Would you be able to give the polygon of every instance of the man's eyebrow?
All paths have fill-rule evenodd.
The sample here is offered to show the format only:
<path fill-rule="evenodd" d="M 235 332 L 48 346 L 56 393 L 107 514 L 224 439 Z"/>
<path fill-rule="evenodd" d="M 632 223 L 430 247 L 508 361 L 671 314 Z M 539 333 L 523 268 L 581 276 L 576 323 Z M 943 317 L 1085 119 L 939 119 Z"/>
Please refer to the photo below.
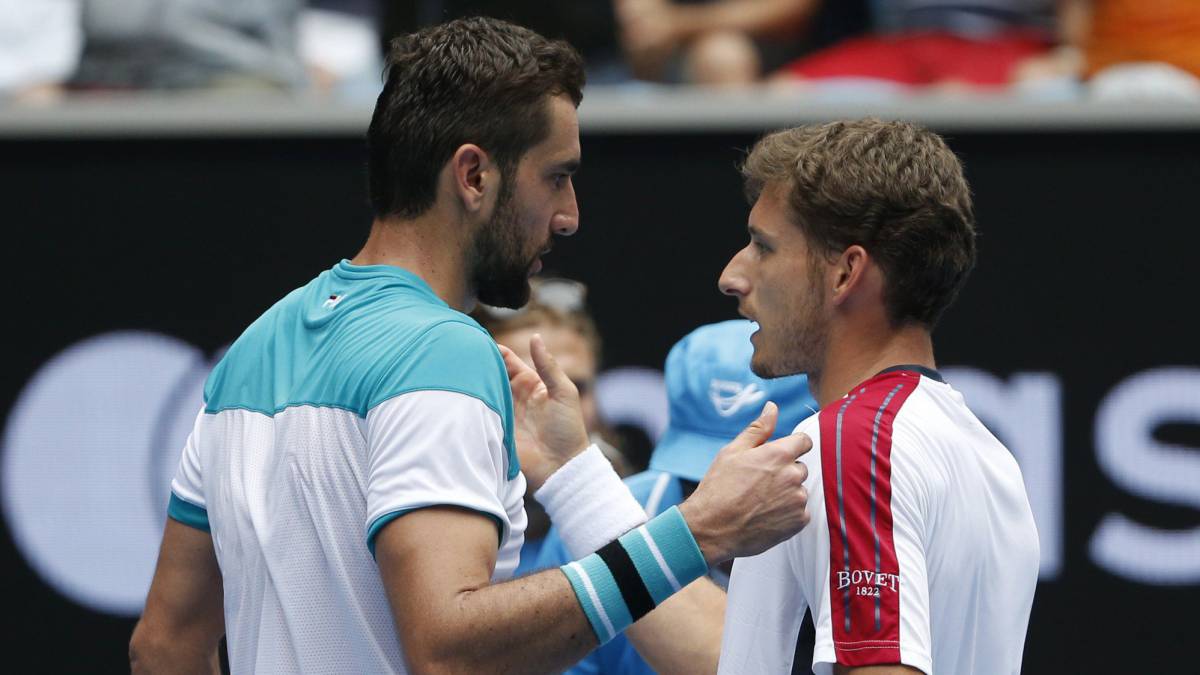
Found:
<path fill-rule="evenodd" d="M 577 158 L 572 158 L 553 165 L 552 170 L 553 173 L 560 173 L 573 174 L 577 172 L 582 162 Z"/>

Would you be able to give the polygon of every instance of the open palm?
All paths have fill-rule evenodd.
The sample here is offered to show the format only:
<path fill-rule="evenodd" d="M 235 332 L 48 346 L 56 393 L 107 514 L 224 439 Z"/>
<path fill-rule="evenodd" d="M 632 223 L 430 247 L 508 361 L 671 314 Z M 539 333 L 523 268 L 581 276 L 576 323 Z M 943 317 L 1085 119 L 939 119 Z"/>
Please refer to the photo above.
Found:
<path fill-rule="evenodd" d="M 504 347 L 500 347 L 508 374 L 513 395 L 515 440 L 522 469 L 532 489 L 536 490 L 555 470 L 587 447 L 588 439 L 576 387 L 563 373 L 539 336 L 535 335 L 531 341 L 530 350 L 534 363 L 534 368 L 525 363 L 512 351 Z"/>

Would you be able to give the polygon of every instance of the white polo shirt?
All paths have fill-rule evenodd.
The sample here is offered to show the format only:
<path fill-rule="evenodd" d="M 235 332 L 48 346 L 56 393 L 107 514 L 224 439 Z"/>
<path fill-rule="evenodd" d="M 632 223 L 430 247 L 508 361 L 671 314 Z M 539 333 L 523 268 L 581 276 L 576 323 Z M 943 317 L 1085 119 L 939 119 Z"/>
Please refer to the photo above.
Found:
<path fill-rule="evenodd" d="M 493 580 L 508 578 L 516 567 L 526 522 L 523 506 L 525 483 L 514 452 L 512 399 L 504 366 L 494 342 L 476 322 L 444 304 L 420 278 L 394 266 L 354 266 L 344 261 L 273 306 L 236 341 L 205 383 L 205 402 L 186 445 L 172 488 L 170 517 L 211 533 L 223 580 L 225 620 L 232 673 L 405 673 L 403 652 L 373 554 L 374 536 L 390 521 L 423 506 L 450 505 L 482 513 L 496 522 L 498 554 Z"/>
<path fill-rule="evenodd" d="M 811 437 L 815 447 L 801 459 L 808 467 L 810 524 L 793 538 L 760 555 L 735 561 L 730 585 L 720 667 L 721 674 L 791 673 L 797 636 L 806 608 L 811 610 L 816 630 L 813 671 L 830 674 L 834 663 L 857 666 L 903 663 L 931 675 L 1018 675 L 1039 566 L 1039 544 L 1021 473 L 1012 455 L 967 408 L 960 394 L 928 369 L 885 370 L 796 427 Z"/>

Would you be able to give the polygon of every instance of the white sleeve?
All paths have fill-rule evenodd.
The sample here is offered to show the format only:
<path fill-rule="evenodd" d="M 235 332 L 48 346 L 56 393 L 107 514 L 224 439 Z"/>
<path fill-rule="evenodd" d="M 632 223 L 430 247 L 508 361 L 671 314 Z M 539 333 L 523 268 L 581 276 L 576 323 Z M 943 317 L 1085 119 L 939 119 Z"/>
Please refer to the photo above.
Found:
<path fill-rule="evenodd" d="M 414 510 L 431 506 L 455 506 L 481 513 L 495 520 L 500 532 L 499 542 L 507 540 L 511 525 L 501 495 L 506 483 L 504 431 L 500 416 L 478 398 L 456 392 L 440 390 L 420 390 L 390 398 L 367 413 L 366 430 L 369 458 L 367 485 L 367 536 L 369 548 L 374 551 L 374 538 L 382 527 L 392 520 Z"/>
<path fill-rule="evenodd" d="M 804 597 L 793 575 L 786 542 L 756 556 L 736 559 L 729 584 L 719 669 L 719 673 L 733 675 L 786 673 L 791 672 L 797 638 L 806 607 Z"/>
<path fill-rule="evenodd" d="M 203 407 L 198 414 L 192 430 L 185 443 L 177 470 L 171 484 L 171 491 L 174 495 L 196 507 L 206 508 L 206 503 L 203 487 L 202 465 L 199 449 L 200 441 L 199 437 L 205 413 Z"/>
<path fill-rule="evenodd" d="M 207 418 L 204 409 L 202 408 L 186 441 L 177 470 L 171 484 L 171 493 L 167 508 L 168 517 L 181 523 L 207 532 L 211 531 L 207 510 L 207 504 L 203 483 L 202 459 L 200 450 L 202 428 Z"/>

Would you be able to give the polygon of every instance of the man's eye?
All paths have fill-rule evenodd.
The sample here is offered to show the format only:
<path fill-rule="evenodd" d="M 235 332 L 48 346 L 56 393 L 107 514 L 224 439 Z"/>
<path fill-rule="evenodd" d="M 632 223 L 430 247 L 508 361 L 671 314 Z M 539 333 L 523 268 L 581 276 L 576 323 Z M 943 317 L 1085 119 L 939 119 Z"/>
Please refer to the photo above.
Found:
<path fill-rule="evenodd" d="M 563 174 L 559 174 L 554 177 L 554 185 L 555 189 L 562 189 L 565 185 L 570 176 Z"/>
<path fill-rule="evenodd" d="M 760 241 L 754 240 L 752 243 L 756 250 L 761 254 L 765 254 L 770 252 L 770 249 L 767 245 Z"/>

